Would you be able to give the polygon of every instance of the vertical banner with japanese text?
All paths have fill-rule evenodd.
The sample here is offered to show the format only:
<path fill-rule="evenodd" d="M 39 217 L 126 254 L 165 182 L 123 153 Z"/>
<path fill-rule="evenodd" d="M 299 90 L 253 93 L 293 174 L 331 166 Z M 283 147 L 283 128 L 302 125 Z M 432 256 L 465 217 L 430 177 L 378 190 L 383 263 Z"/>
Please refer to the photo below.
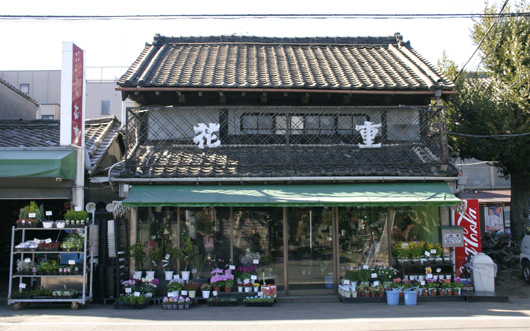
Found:
<path fill-rule="evenodd" d="M 467 207 L 463 213 L 454 212 L 454 225 L 459 226 L 463 228 L 464 242 L 464 247 L 455 247 L 455 276 L 460 277 L 464 270 L 464 266 L 469 256 L 473 257 L 474 256 L 481 251 L 480 222 L 478 200 L 474 199 L 472 200 L 467 200 Z"/>
<path fill-rule="evenodd" d="M 72 78 L 72 119 L 71 121 L 72 125 L 71 130 L 72 134 L 71 139 L 71 145 L 82 146 L 82 138 L 81 138 L 83 127 L 83 87 L 84 71 L 83 50 L 73 44 L 73 55 Z"/>

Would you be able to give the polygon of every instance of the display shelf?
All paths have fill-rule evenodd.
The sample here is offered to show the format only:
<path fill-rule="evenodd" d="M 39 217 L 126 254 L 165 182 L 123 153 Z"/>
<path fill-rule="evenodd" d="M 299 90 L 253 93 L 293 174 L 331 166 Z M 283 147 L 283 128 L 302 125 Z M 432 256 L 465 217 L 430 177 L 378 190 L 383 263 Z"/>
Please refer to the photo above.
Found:
<path fill-rule="evenodd" d="M 30 227 L 12 227 L 8 298 L 8 305 L 12 305 L 14 310 L 18 310 L 30 303 L 71 303 L 71 308 L 77 310 L 80 306 L 92 301 L 93 295 L 92 280 L 93 282 L 93 256 L 90 254 L 93 250 L 93 241 L 90 235 L 90 226 L 86 225 L 84 227 L 52 228 Z M 60 256 L 64 254 L 82 254 L 82 259 L 74 264 L 67 265 L 76 265 L 80 271 L 76 273 L 62 274 L 40 274 L 28 273 L 20 274 L 16 273 L 15 264 L 15 257 L 20 260 L 26 256 L 31 256 L 33 261 L 36 255 L 51 255 Z M 19 243 L 25 242 L 26 234 L 34 231 L 75 231 L 80 232 L 84 231 L 83 249 L 74 251 L 62 250 L 45 250 L 29 249 L 25 248 L 16 250 L 15 246 Z M 29 288 L 39 283 L 47 285 L 52 289 L 51 287 L 60 287 L 60 282 L 65 283 L 70 281 L 79 286 L 80 295 L 75 297 L 51 298 L 12 298 L 13 282 L 18 280 L 18 288 L 21 292 L 29 283 Z"/>

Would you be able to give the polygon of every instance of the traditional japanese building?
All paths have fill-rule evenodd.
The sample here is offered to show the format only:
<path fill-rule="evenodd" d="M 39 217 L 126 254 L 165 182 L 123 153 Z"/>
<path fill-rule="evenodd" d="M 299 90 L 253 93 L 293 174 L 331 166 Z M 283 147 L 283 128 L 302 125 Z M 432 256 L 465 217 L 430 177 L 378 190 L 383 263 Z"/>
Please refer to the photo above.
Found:
<path fill-rule="evenodd" d="M 333 293 L 346 267 L 359 264 L 392 265 L 391 245 L 397 241 L 416 240 L 439 242 L 439 225 L 450 225 L 449 207 L 462 203 L 453 194 L 458 174 L 448 157 L 444 110 L 439 101 L 455 91 L 453 84 L 397 33 L 386 37 L 354 37 L 276 38 L 237 36 L 203 37 L 167 37 L 156 35 L 117 83 L 124 99 L 130 98 L 141 106 L 127 109 L 125 121 L 125 161 L 113 167 L 109 180 L 128 195 L 122 205 L 131 207 L 130 243 L 149 241 L 155 246 L 164 245 L 164 238 L 177 245 L 190 237 L 197 253 L 191 262 L 194 277 L 206 279 L 212 267 L 211 260 L 238 264 L 258 259 L 262 276 L 277 284 L 281 295 L 308 293 Z M 149 257 L 139 269 L 150 269 Z M 184 269 L 182 261 L 175 261 L 174 268 Z"/>

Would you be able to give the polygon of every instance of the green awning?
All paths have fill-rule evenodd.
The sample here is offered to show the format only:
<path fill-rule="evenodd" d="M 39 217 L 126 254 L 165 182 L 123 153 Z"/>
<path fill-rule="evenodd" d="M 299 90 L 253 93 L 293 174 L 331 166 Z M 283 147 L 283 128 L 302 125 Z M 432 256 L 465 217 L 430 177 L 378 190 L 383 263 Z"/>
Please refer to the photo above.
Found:
<path fill-rule="evenodd" d="M 46 177 L 50 178 L 75 179 L 76 169 L 76 151 L 72 150 L 2 150 L 0 153 L 0 178 L 15 177 Z"/>
<path fill-rule="evenodd" d="M 192 185 L 188 186 L 180 185 L 175 186 L 153 185 L 133 185 L 127 198 L 123 201 L 123 205 L 139 207 L 158 206 L 198 207 L 219 206 L 246 207 L 257 206 L 273 206 L 277 207 L 288 206 L 294 207 L 321 206 L 443 206 L 460 205 L 462 201 L 451 193 L 447 183 L 389 183 L 355 184 L 299 185 L 254 185 L 234 186 Z"/>

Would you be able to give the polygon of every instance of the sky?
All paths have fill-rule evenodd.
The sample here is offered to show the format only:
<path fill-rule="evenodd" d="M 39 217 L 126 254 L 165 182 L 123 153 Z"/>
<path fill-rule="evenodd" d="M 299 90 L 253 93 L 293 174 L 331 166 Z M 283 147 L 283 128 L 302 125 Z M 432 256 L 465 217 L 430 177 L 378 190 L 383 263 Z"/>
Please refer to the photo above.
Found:
<path fill-rule="evenodd" d="M 62 41 L 72 41 L 85 51 L 87 75 L 95 79 L 98 75 L 119 77 L 136 59 L 146 43 L 152 43 L 154 35 L 177 36 L 244 35 L 286 37 L 325 36 L 388 36 L 400 31 L 405 41 L 410 41 L 412 47 L 430 62 L 436 64 L 444 52 L 460 67 L 468 60 L 475 48 L 470 36 L 473 22 L 471 18 L 431 19 L 245 19 L 227 20 L 201 19 L 157 20 L 60 21 L 0 20 L 0 70 L 61 70 Z M 446 0 L 442 1 L 422 0 L 385 1 L 381 0 L 318 1 L 278 0 L 256 1 L 216 1 L 204 0 L 196 1 L 94 0 L 86 2 L 50 0 L 26 0 L 22 1 L 3 1 L 0 15 L 111 15 L 210 14 L 399 14 L 482 13 L 485 6 L 484 0 Z M 473 60 L 466 69 L 473 69 L 480 62 Z M 93 67 L 122 67 L 115 70 L 110 68 L 98 69 Z"/>

